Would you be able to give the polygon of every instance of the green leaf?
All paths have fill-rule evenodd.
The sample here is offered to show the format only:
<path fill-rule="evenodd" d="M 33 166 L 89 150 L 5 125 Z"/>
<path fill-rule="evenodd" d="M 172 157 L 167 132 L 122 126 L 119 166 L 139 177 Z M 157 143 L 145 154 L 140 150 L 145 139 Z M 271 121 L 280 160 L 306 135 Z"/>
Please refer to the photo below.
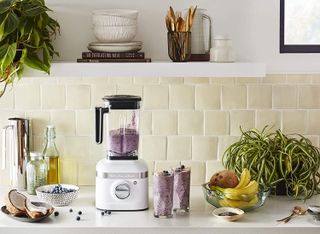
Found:
<path fill-rule="evenodd" d="M 26 16 L 33 17 L 41 14 L 49 10 L 47 7 L 40 5 L 34 5 L 24 11 L 24 13 Z"/>
<path fill-rule="evenodd" d="M 49 73 L 49 68 L 44 64 L 43 63 L 38 57 L 36 54 L 27 54 L 27 55 L 24 61 L 26 65 L 34 69 L 35 69 L 46 72 L 47 73 Z"/>
<path fill-rule="evenodd" d="M 15 31 L 18 27 L 19 23 L 19 19 L 16 14 L 12 12 L 13 13 L 9 14 L 5 24 L 5 34 L 7 35 Z"/>
<path fill-rule="evenodd" d="M 11 3 L 11 1 L 9 0 L 4 0 L 0 1 L 0 14 L 2 14 L 10 9 Z"/>
<path fill-rule="evenodd" d="M 0 41 L 2 41 L 5 36 L 5 27 L 6 21 L 8 17 L 8 15 L 6 15 L 6 16 L 1 23 L 0 28 Z"/>
<path fill-rule="evenodd" d="M 19 69 L 17 71 L 18 79 L 20 80 L 22 77 L 24 69 L 24 64 L 20 64 Z"/>
<path fill-rule="evenodd" d="M 49 68 L 50 68 L 51 60 L 51 58 L 49 50 L 47 46 L 46 47 L 46 43 L 43 43 L 43 61 L 45 65 Z"/>
<path fill-rule="evenodd" d="M 1 60 L 1 61 L 0 67 L 1 71 L 7 70 L 5 69 L 11 64 L 14 59 L 16 52 L 17 44 L 15 43 L 8 45 L 5 53 Z"/>
<path fill-rule="evenodd" d="M 38 47 L 39 47 L 40 40 L 40 36 L 38 31 L 35 29 L 34 30 L 32 35 L 33 37 L 33 41 L 35 46 Z"/>
<path fill-rule="evenodd" d="M 13 32 L 18 28 L 19 20 L 16 14 L 12 12 L 9 14 L 8 14 L 2 22 L 0 26 L 0 41 L 4 39 L 5 37 Z"/>
<path fill-rule="evenodd" d="M 9 46 L 9 44 L 5 43 L 7 44 L 2 44 L 4 45 L 0 46 L 0 57 L 1 59 L 4 58 L 4 57 Z"/>

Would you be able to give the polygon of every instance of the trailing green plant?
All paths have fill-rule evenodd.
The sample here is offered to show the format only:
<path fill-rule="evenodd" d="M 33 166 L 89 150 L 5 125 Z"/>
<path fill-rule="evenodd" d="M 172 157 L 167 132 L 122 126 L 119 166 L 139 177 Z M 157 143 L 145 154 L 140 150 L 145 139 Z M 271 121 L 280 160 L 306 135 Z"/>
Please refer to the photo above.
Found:
<path fill-rule="evenodd" d="M 223 163 L 226 168 L 234 170 L 239 176 L 244 168 L 249 168 L 252 178 L 256 180 L 266 187 L 276 188 L 281 183 L 285 185 L 287 195 L 300 199 L 305 199 L 309 198 L 314 194 L 320 192 L 320 175 L 319 171 L 320 163 L 320 151 L 318 147 L 312 145 L 311 141 L 305 137 L 299 134 L 286 135 L 280 130 L 273 132 L 269 132 L 267 125 L 261 132 L 255 129 L 244 131 L 240 128 L 242 134 L 239 141 L 228 147 L 223 156 Z"/>
<path fill-rule="evenodd" d="M 47 12 L 52 11 L 45 6 L 44 0 L 0 0 L 0 81 L 3 85 L 0 93 L 0 97 L 3 95 L 8 85 L 13 83 L 16 78 L 21 79 L 25 65 L 32 68 L 45 72 L 49 74 L 51 62 L 54 55 L 58 55 L 53 46 L 52 41 L 59 32 L 60 27 L 57 21 L 50 17 Z"/>

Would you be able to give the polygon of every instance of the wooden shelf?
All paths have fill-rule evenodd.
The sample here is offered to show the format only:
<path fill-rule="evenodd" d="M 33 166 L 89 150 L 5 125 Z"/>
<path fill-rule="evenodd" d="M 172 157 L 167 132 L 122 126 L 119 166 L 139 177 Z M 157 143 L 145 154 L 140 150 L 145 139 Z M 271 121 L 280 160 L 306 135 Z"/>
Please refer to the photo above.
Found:
<path fill-rule="evenodd" d="M 50 76 L 57 77 L 100 77 L 104 76 L 111 77 L 129 76 L 134 77 L 211 77 L 264 77 L 266 74 L 266 67 L 264 63 L 239 62 L 231 63 L 221 63 L 199 62 L 176 63 L 160 61 L 159 62 L 145 63 L 87 63 L 65 62 L 56 62 L 52 64 Z M 40 77 L 47 76 L 46 74 L 30 69 L 26 69 L 24 75 L 26 77 Z"/>

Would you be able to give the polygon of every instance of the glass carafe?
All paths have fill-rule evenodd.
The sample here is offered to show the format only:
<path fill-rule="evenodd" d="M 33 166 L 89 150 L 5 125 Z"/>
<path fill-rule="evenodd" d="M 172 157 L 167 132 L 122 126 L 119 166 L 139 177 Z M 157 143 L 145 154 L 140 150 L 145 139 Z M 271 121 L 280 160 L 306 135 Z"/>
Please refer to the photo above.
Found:
<path fill-rule="evenodd" d="M 139 111 L 141 98 L 137 96 L 125 95 L 113 95 L 103 97 L 104 107 L 96 107 L 96 142 L 100 145 L 103 141 L 103 132 L 104 114 L 107 113 L 107 122 L 105 132 L 107 147 L 107 157 L 112 160 L 123 160 L 138 159 L 139 133 Z"/>

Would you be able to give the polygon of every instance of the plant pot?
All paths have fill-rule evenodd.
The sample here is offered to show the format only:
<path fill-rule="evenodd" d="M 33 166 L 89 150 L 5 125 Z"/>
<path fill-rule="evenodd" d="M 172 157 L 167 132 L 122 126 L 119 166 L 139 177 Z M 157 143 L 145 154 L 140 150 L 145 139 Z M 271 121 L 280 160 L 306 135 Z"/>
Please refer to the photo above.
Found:
<path fill-rule="evenodd" d="M 280 181 L 276 186 L 276 187 L 271 189 L 271 194 L 274 195 L 278 195 L 283 196 L 287 195 L 287 192 L 286 185 L 285 181 Z"/>

